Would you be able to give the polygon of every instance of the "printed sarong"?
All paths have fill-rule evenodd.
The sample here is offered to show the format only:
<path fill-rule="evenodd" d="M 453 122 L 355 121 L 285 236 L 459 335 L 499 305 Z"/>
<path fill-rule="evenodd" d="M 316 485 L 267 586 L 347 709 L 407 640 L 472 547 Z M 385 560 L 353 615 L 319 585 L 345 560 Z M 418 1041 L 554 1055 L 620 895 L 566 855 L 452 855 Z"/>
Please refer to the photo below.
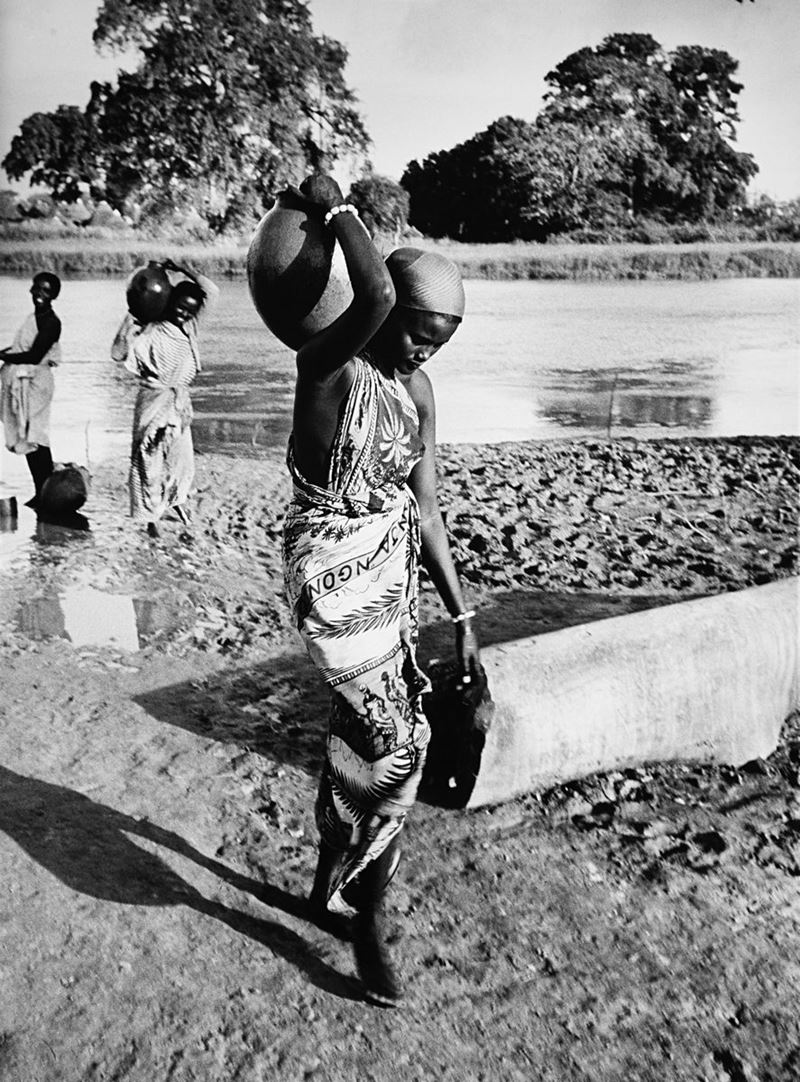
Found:
<path fill-rule="evenodd" d="M 161 387 L 149 385 L 139 387 L 134 413 L 129 484 L 131 514 L 136 520 L 157 521 L 172 507 L 187 502 L 194 477 L 194 457 L 191 430 L 192 408 L 187 387 Z"/>
<path fill-rule="evenodd" d="M 288 598 L 311 658 L 332 693 L 326 758 L 316 805 L 317 826 L 324 841 L 342 854 L 340 864 L 331 884 L 328 909 L 347 911 L 340 892 L 399 832 L 416 797 L 430 734 L 419 698 L 430 686 L 416 664 L 419 519 L 416 501 L 405 481 L 424 448 L 419 438 L 416 408 L 400 383 L 384 378 L 369 362 L 356 357 L 356 374 L 334 442 L 327 488 L 308 483 L 296 469 L 290 443 L 289 460 L 295 491 L 284 526 L 284 566 Z"/>
<path fill-rule="evenodd" d="M 123 321 L 112 348 L 112 357 L 139 378 L 140 384 L 134 411 L 129 482 L 131 516 L 138 520 L 158 522 L 170 508 L 187 502 L 194 479 L 194 458 L 191 425 L 193 412 L 188 388 L 200 370 L 196 320 L 190 320 L 183 329 L 166 321 L 139 326 L 129 314 Z"/>
<path fill-rule="evenodd" d="M 53 369 L 61 360 L 61 344 L 56 342 L 38 364 L 3 364 L 0 357 L 0 418 L 4 427 L 5 444 L 9 451 L 25 455 L 41 446 L 50 446 L 50 412 L 54 389 Z M 26 318 L 18 330 L 11 347 L 12 352 L 26 352 L 32 347 L 37 335 L 35 312 Z"/>

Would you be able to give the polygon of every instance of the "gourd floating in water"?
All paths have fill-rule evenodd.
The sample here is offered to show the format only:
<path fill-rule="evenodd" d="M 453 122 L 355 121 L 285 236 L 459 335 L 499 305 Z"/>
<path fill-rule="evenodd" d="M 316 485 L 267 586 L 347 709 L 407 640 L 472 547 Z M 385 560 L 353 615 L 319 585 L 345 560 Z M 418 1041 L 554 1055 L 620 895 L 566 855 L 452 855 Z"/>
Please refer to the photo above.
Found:
<path fill-rule="evenodd" d="M 250 244 L 247 257 L 248 282 L 253 303 L 265 324 L 275 336 L 292 349 L 298 349 L 311 337 L 331 324 L 350 304 L 353 294 L 343 254 L 331 230 L 324 227 L 319 209 L 310 205 L 298 190 L 290 188 L 278 193 L 274 207 L 260 220 Z"/>
<path fill-rule="evenodd" d="M 137 269 L 132 275 L 127 285 L 126 296 L 129 312 L 141 323 L 157 322 L 166 311 L 171 291 L 171 284 L 168 276 L 161 264 L 155 261 L 151 261 L 145 266 Z"/>

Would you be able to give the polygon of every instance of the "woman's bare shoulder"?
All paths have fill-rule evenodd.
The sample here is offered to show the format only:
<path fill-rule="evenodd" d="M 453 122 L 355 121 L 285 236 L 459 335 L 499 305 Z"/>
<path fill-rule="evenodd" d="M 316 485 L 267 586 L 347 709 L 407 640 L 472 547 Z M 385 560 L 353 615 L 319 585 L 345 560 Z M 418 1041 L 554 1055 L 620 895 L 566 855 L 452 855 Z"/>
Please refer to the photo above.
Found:
<path fill-rule="evenodd" d="M 435 411 L 435 402 L 433 388 L 430 379 L 424 371 L 418 369 L 405 384 L 406 390 L 415 405 L 420 416 L 431 414 Z"/>

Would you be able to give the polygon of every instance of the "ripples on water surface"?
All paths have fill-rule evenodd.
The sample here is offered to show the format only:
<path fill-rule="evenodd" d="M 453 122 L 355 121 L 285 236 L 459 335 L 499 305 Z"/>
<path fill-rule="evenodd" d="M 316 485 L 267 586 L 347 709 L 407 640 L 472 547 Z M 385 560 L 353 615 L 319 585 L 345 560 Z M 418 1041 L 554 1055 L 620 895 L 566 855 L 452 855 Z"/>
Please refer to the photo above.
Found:
<path fill-rule="evenodd" d="M 450 344 L 427 367 L 436 388 L 440 440 L 457 442 L 600 435 L 678 435 L 793 434 L 798 432 L 798 364 L 800 283 L 795 280 L 737 280 L 702 282 L 635 282 L 581 283 L 468 281 L 466 319 Z M 283 447 L 289 434 L 294 371 L 293 355 L 267 332 L 254 312 L 245 281 L 222 282 L 219 307 L 201 335 L 203 370 L 193 390 L 196 448 L 251 455 L 260 447 Z M 125 306 L 123 280 L 66 280 L 56 306 L 62 319 L 64 362 L 57 372 L 52 430 L 53 452 L 58 460 L 126 460 L 135 387 L 132 377 L 108 359 L 108 347 Z M 0 294 L 0 332 L 7 343 L 30 308 L 28 279 L 3 278 Z M 3 452 L 4 478 L 12 486 L 27 492 L 27 473 L 22 459 Z"/>

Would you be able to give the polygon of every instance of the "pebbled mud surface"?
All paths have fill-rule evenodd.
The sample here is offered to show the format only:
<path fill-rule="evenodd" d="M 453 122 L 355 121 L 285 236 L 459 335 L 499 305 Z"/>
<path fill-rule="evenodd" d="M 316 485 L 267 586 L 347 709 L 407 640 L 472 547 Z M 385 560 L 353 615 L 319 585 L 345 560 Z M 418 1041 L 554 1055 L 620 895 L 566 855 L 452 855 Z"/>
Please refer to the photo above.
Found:
<path fill-rule="evenodd" d="M 278 540 L 288 487 L 280 458 L 235 459 L 201 458 L 193 523 L 168 525 L 152 543 L 124 520 L 124 485 L 112 471 L 96 476 L 84 533 L 42 527 L 37 542 L 11 561 L 0 579 L 2 686 L 0 738 L 0 1078 L 15 1082 L 198 1082 L 456 1080 L 783 1082 L 800 1078 L 800 729 L 794 716 L 770 758 L 735 767 L 659 764 L 574 781 L 494 808 L 464 813 L 420 803 L 411 818 L 390 909 L 395 954 L 406 981 L 408 1005 L 397 1013 L 361 1001 L 349 945 L 309 923 L 304 904 L 314 860 L 313 799 L 324 739 L 326 701 L 292 628 L 281 596 Z M 742 440 L 563 442 L 440 449 L 441 501 L 485 643 L 796 574 L 800 440 Z M 129 600 L 139 649 L 79 636 L 64 599 L 70 589 Z M 422 597 L 424 658 L 449 655 L 451 630 L 428 586 Z"/>

